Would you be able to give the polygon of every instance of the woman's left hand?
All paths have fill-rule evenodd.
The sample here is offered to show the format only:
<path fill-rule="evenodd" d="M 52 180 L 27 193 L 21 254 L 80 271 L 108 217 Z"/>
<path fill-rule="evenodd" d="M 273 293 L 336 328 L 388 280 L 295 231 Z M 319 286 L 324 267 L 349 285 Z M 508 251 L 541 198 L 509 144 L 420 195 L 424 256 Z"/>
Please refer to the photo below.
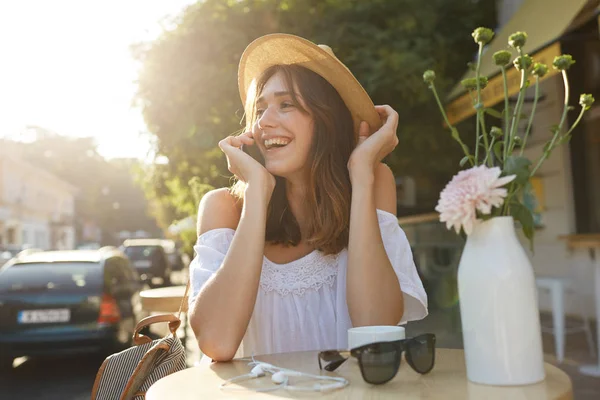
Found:
<path fill-rule="evenodd" d="M 369 136 L 369 125 L 364 121 L 360 124 L 358 144 L 351 155 L 348 164 L 348 166 L 351 176 L 356 173 L 373 173 L 377 165 L 389 154 L 393 151 L 399 142 L 397 135 L 398 117 L 398 113 L 388 105 L 375 106 L 376 111 L 378 112 L 384 125 L 377 131 Z"/>

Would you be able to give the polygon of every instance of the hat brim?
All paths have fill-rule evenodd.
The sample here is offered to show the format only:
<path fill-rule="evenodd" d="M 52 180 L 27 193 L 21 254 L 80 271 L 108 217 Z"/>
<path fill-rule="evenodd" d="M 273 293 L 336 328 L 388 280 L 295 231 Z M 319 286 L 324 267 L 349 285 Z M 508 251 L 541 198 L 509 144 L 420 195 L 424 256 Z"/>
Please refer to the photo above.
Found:
<path fill-rule="evenodd" d="M 370 97 L 348 68 L 337 58 L 322 48 L 307 40 L 294 35 L 277 33 L 263 36 L 250 43 L 242 55 L 238 70 L 238 83 L 240 95 L 243 104 L 246 105 L 247 95 L 253 81 L 264 71 L 274 65 L 298 65 L 306 68 L 318 74 L 328 81 L 338 92 L 352 115 L 355 134 L 358 135 L 360 122 L 365 120 L 369 125 L 370 131 L 374 132 L 382 126 L 381 120 Z"/>

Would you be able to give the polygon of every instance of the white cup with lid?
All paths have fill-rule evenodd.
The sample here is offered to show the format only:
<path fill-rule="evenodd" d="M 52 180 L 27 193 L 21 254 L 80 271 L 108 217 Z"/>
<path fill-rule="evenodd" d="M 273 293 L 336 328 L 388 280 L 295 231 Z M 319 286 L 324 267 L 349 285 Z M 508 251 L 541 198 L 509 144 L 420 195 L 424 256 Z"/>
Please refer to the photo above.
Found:
<path fill-rule="evenodd" d="M 401 326 L 389 326 L 385 325 L 383 326 L 368 326 L 356 327 L 348 329 L 348 347 L 351 349 L 372 343 L 379 342 L 393 341 L 405 339 L 405 328 Z"/>

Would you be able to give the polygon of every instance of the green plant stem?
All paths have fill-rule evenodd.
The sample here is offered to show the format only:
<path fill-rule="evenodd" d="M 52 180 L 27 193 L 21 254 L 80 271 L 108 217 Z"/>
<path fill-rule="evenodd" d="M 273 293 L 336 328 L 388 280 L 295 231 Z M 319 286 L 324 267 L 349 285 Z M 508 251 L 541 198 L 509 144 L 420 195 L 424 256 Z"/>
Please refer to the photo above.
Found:
<path fill-rule="evenodd" d="M 566 70 L 561 70 L 565 89 L 564 106 L 563 111 L 559 125 L 557 131 L 558 133 L 561 130 L 563 125 L 566 120 L 567 115 L 568 111 L 568 105 L 570 93 L 570 89 L 567 75 Z"/>
<path fill-rule="evenodd" d="M 569 136 L 575 127 L 578 125 L 586 110 L 583 106 L 576 120 L 567 133 L 561 137 L 561 138 Z"/>
<path fill-rule="evenodd" d="M 446 123 L 451 130 L 453 127 L 450 123 L 437 93 L 437 91 L 434 84 L 432 83 L 431 82 L 430 86 L 442 115 Z"/>
<path fill-rule="evenodd" d="M 505 107 L 504 114 L 505 121 L 504 132 L 504 144 L 508 143 L 509 127 L 509 114 L 508 91 L 508 87 L 506 71 L 505 67 L 502 67 L 501 70 L 503 78 L 504 96 Z M 505 157 L 500 161 L 504 164 Z"/>
<path fill-rule="evenodd" d="M 464 153 L 468 158 L 471 166 L 475 166 L 473 161 L 466 145 L 461 140 L 457 129 L 452 125 L 450 123 L 447 116 L 436 90 L 435 85 L 431 82 L 430 86 L 435 98 L 441 113 L 447 125 L 450 129 L 452 133 L 452 137 L 458 142 L 462 149 Z M 453 134 L 456 132 L 456 135 Z"/>
<path fill-rule="evenodd" d="M 473 107 L 475 107 L 476 103 L 476 98 L 472 91 L 470 89 L 468 92 L 471 98 Z"/>
<path fill-rule="evenodd" d="M 569 87 L 568 78 L 565 70 L 562 70 L 562 73 L 565 90 L 564 105 L 563 111 L 560 122 L 554 133 L 553 137 L 548 147 L 544 149 L 543 153 L 533 170 L 530 176 L 534 176 L 534 175 L 542 164 L 547 158 L 552 150 L 557 139 L 559 135 L 567 116 L 568 111 L 569 91 L 570 93 Z M 576 124 L 569 130 L 570 133 L 573 128 Z M 583 112 L 579 114 L 582 116 Z M 580 117 L 576 120 L 579 121 Z"/>
<path fill-rule="evenodd" d="M 480 121 L 484 142 L 484 146 L 487 150 L 489 146 L 488 138 L 488 134 L 486 128 L 485 121 L 485 117 L 483 114 Z M 489 153 L 486 153 L 485 158 L 485 159 L 489 159 L 488 158 Z M 490 157 L 490 161 L 491 163 L 491 159 Z M 485 160 L 484 163 L 485 165 Z"/>
<path fill-rule="evenodd" d="M 515 192 L 513 191 L 514 189 L 514 182 L 515 181 L 511 182 L 509 187 L 507 196 L 504 201 L 504 205 L 503 209 L 502 216 L 506 216 L 509 215 L 510 207 L 509 208 L 510 201 Z"/>
<path fill-rule="evenodd" d="M 481 89 L 479 80 L 480 74 L 480 67 L 483 49 L 483 43 L 480 42 L 479 45 L 478 56 L 476 70 L 477 101 L 475 108 L 477 114 L 476 116 L 477 120 L 476 125 L 476 136 L 475 159 L 475 163 L 478 164 L 479 160 L 478 155 L 481 136 L 480 135 L 480 122 L 483 117 L 483 106 L 481 103 Z M 483 132 L 484 141 L 487 145 L 487 138 L 485 138 L 485 132 Z"/>
<path fill-rule="evenodd" d="M 482 114 L 482 117 L 477 119 L 479 120 L 477 122 L 481 128 L 484 140 L 484 146 L 487 150 L 488 146 L 487 140 L 487 132 L 485 124 L 485 119 Z M 471 97 L 473 106 L 475 107 L 477 103 L 477 100 L 472 92 L 473 91 L 469 91 L 470 97 Z M 484 164 L 488 158 L 488 154 L 486 153 L 483 163 Z M 479 148 L 479 141 L 477 141 L 478 146 Z M 478 151 L 476 148 L 476 152 Z"/>
<path fill-rule="evenodd" d="M 517 105 L 517 109 L 516 122 L 514 132 L 511 132 L 512 136 L 509 144 L 510 146 L 508 154 L 512 154 L 513 151 L 516 144 L 514 138 L 517 134 L 519 121 L 521 117 L 521 114 L 525 98 L 525 93 L 527 88 L 528 72 L 526 69 L 524 73 L 523 95 Z"/>
<path fill-rule="evenodd" d="M 515 135 L 518 128 L 518 122 L 519 122 L 522 105 L 524 101 L 526 86 L 527 76 L 527 72 L 524 68 L 521 72 L 521 79 L 520 88 L 515 109 L 513 113 L 513 119 L 512 119 L 508 143 L 506 141 L 504 144 L 504 156 L 505 160 L 510 154 L 514 146 L 513 144 Z M 519 48 L 519 54 L 522 58 L 523 52 L 521 48 Z"/>
<path fill-rule="evenodd" d="M 550 143 L 552 147 L 547 148 L 549 149 L 543 153 L 533 170 L 530 176 L 534 176 L 538 169 L 545 160 L 546 160 L 553 148 L 554 140 Z M 568 137 L 576 126 L 578 125 L 583 116 L 585 112 L 585 107 L 582 107 L 580 112 L 576 120 L 572 126 L 569 130 L 565 135 L 561 136 L 561 138 Z"/>
<path fill-rule="evenodd" d="M 483 163 L 485 164 L 487 160 L 488 162 L 490 167 L 493 167 L 493 161 L 491 156 L 490 158 L 490 154 L 493 154 L 493 146 L 495 142 L 496 137 L 492 137 L 491 141 L 488 148 L 486 156 Z"/>
<path fill-rule="evenodd" d="M 513 132 L 516 132 L 517 124 L 517 118 L 519 111 L 519 105 L 523 96 L 525 83 L 525 72 L 523 69 L 521 72 L 521 83 L 520 90 L 518 95 L 517 102 L 514 108 L 513 113 L 510 129 L 508 131 L 508 139 L 504 143 L 504 159 L 506 160 L 510 152 L 510 145 L 513 139 Z"/>
<path fill-rule="evenodd" d="M 525 134 L 522 142 L 522 146 L 520 152 L 520 156 L 522 156 L 525 148 L 532 124 L 533 121 L 536 108 L 539 95 L 539 76 L 536 76 L 535 89 L 534 101 L 532 106 L 532 110 L 529 119 Z"/>

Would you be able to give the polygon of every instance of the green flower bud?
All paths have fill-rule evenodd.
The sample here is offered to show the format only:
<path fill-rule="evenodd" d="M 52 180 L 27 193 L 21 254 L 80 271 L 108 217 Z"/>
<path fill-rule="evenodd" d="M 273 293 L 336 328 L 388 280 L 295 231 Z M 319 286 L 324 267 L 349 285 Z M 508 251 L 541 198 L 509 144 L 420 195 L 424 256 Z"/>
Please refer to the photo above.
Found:
<path fill-rule="evenodd" d="M 516 58 L 513 62 L 514 65 L 517 70 L 526 70 L 532 65 L 533 61 L 533 60 L 530 56 L 526 54 L 527 55 L 520 56 Z"/>
<path fill-rule="evenodd" d="M 513 138 L 515 147 L 521 147 L 522 143 L 522 141 L 521 137 L 517 136 L 516 136 Z"/>
<path fill-rule="evenodd" d="M 472 37 L 474 38 L 475 42 L 476 43 L 485 45 L 486 44 L 490 42 L 494 35 L 494 33 L 491 29 L 482 27 L 477 27 L 472 33 Z"/>
<path fill-rule="evenodd" d="M 533 66 L 532 75 L 541 78 L 547 74 L 548 70 L 548 66 L 542 63 L 535 63 Z"/>
<path fill-rule="evenodd" d="M 433 70 L 428 70 L 424 72 L 423 77 L 424 82 L 429 84 L 433 83 L 433 82 L 435 79 L 436 78 L 435 73 Z"/>
<path fill-rule="evenodd" d="M 587 110 L 591 107 L 595 100 L 593 96 L 590 94 L 581 94 L 580 97 L 579 104 Z"/>
<path fill-rule="evenodd" d="M 493 54 L 493 59 L 496 65 L 501 66 L 506 66 L 510 61 L 512 55 L 509 51 L 505 50 L 501 50 L 496 52 Z"/>
<path fill-rule="evenodd" d="M 516 49 L 522 48 L 525 44 L 527 39 L 527 34 L 524 32 L 517 32 L 509 36 L 509 38 L 508 42 L 510 46 Z"/>
<path fill-rule="evenodd" d="M 490 131 L 490 134 L 495 137 L 498 138 L 502 138 L 503 136 L 503 132 L 501 128 L 494 126 L 493 126 Z"/>
<path fill-rule="evenodd" d="M 468 78 L 463 80 L 462 79 L 461 84 L 468 90 L 477 90 L 477 82 L 476 78 Z M 484 89 L 487 85 L 488 83 L 488 79 L 489 78 L 481 76 L 483 77 L 479 77 L 479 83 L 480 89 Z"/>
<path fill-rule="evenodd" d="M 572 59 L 572 56 L 567 54 L 563 54 L 563 55 L 555 57 L 554 61 L 553 62 L 553 67 L 558 70 L 562 71 L 564 70 L 568 70 L 575 62 L 576 61 Z"/>

